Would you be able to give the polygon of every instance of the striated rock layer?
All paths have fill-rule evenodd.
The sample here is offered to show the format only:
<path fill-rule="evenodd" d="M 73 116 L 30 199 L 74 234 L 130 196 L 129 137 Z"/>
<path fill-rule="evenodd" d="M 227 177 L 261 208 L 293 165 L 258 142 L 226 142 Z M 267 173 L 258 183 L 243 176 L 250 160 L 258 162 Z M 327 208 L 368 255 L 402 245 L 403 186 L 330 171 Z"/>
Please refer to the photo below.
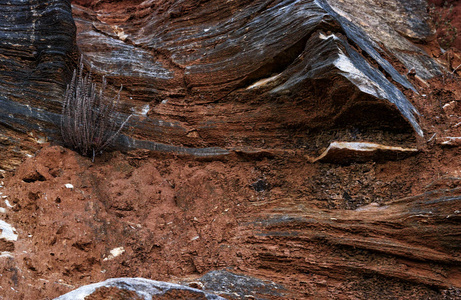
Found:
<path fill-rule="evenodd" d="M 421 1 L 385 3 L 377 0 L 370 3 L 318 0 L 286 1 L 132 1 L 128 2 L 74 1 L 72 12 L 77 29 L 76 39 L 78 50 L 74 47 L 75 28 L 71 16 L 71 8 L 66 1 L 46 1 L 39 4 L 22 3 L 6 11 L 1 28 L 3 59 L 1 89 L 8 91 L 2 94 L 0 111 L 2 123 L 27 133 L 36 130 L 58 141 L 59 109 L 64 87 L 72 70 L 72 59 L 78 51 L 84 55 L 86 65 L 99 75 L 106 75 L 115 89 L 123 84 L 123 114 L 134 114 L 126 134 L 118 140 L 118 147 L 139 148 L 196 155 L 217 156 L 244 147 L 268 149 L 305 149 L 316 152 L 332 138 L 352 139 L 350 132 L 361 131 L 366 140 L 400 144 L 415 143 L 415 136 L 423 136 L 417 109 L 403 93 L 419 94 L 407 77 L 409 70 L 423 81 L 441 73 L 439 67 L 416 43 L 427 43 L 433 35 Z"/>
<path fill-rule="evenodd" d="M 124 84 L 126 93 L 126 113 L 133 112 L 140 117 L 132 122 L 139 122 L 134 138 L 191 147 L 216 146 L 227 149 L 242 146 L 269 148 L 317 148 L 309 142 L 320 135 L 318 131 L 359 128 L 363 131 L 377 130 L 381 131 L 398 130 L 411 136 L 411 130 L 422 136 L 423 132 L 417 120 L 418 112 L 402 93 L 405 89 L 417 91 L 404 75 L 411 69 L 415 69 L 418 77 L 426 79 L 440 73 L 438 65 L 406 37 L 423 43 L 433 34 L 421 9 L 404 9 L 410 7 L 397 2 L 394 10 L 376 0 L 372 6 L 356 3 L 365 8 L 353 12 L 341 10 L 349 3 L 333 1 L 270 1 L 160 2 L 148 2 L 124 4 L 77 1 L 73 11 L 78 28 L 77 44 L 97 73 L 110 75 L 115 84 Z M 401 61 L 404 74 L 399 73 L 388 61 L 389 56 Z M 131 147 L 155 148 L 155 144 L 124 141 Z M 371 10 L 377 18 L 357 21 Z M 387 15 L 396 15 L 389 24 L 382 18 Z M 407 21 L 409 14 L 415 17 L 413 22 Z M 411 5 L 418 7 L 422 5 L 418 0 Z"/>
<path fill-rule="evenodd" d="M 69 1 L 55 0 L 48 1 L 0 1 L 0 5 L 2 12 L 0 19 L 0 133 L 1 140 L 0 170 L 11 170 L 27 154 L 33 153 L 37 146 L 36 142 L 42 142 L 50 135 L 57 137 L 55 124 L 59 124 L 62 98 L 65 89 L 66 83 L 70 78 L 73 68 L 72 57 L 76 52 L 75 34 L 76 30 Z M 10 158 L 15 155 L 15 162 Z"/>
<path fill-rule="evenodd" d="M 144 288 L 158 292 L 146 279 L 105 280 L 110 278 L 137 277 L 187 284 L 204 292 L 157 282 L 164 297 L 183 296 L 270 299 L 365 299 L 402 298 L 456 299 L 461 296 L 460 250 L 460 168 L 459 153 L 461 87 L 454 68 L 438 80 L 433 78 L 443 71 L 432 57 L 438 50 L 433 29 L 428 24 L 424 1 L 343 0 L 173 1 L 65 1 L 0 1 L 3 10 L 0 19 L 0 228 L 0 295 L 10 299 L 42 299 L 58 297 L 89 283 L 93 299 L 115 296 L 137 298 L 150 296 L 130 284 L 146 283 Z M 115 142 L 115 149 L 131 151 L 106 153 L 95 162 L 47 141 L 58 142 L 62 95 L 80 53 L 97 78 L 105 74 L 113 91 L 123 85 L 121 115 L 134 114 L 123 135 Z"/>
<path fill-rule="evenodd" d="M 56 122 L 61 106 L 60 102 L 65 85 L 73 68 L 70 59 L 75 50 L 75 25 L 71 13 L 71 7 L 68 1 L 51 0 L 34 3 L 23 1 L 14 2 L 14 6 L 10 1 L 1 1 L 2 15 L 0 19 L 0 48 L 2 54 L 0 58 L 1 66 L 0 72 L 1 96 L 1 120 L 3 125 L 12 126 L 19 131 L 42 130 L 40 122 Z"/>

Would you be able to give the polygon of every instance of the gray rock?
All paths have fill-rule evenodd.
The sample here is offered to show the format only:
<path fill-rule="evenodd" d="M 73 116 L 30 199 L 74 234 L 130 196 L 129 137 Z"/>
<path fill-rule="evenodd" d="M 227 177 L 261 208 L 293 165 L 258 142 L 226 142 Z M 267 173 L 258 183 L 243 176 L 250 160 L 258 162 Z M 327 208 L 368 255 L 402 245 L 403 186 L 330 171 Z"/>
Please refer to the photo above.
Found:
<path fill-rule="evenodd" d="M 114 287 L 125 290 L 133 291 L 145 300 L 151 300 L 153 296 L 160 296 L 172 290 L 191 292 L 198 297 L 204 297 L 204 299 L 215 300 L 223 300 L 224 298 L 213 294 L 204 292 L 200 290 L 176 284 L 151 280 L 142 278 L 113 278 L 105 281 L 84 286 L 59 297 L 55 298 L 55 300 L 84 300 L 85 297 L 90 295 L 95 292 L 98 288 L 105 287 Z"/>
<path fill-rule="evenodd" d="M 244 275 L 240 275 L 223 270 L 215 270 L 209 272 L 197 280 L 203 284 L 203 289 L 234 299 L 273 299 L 273 297 L 278 297 L 283 298 L 287 291 L 282 285 L 269 281 L 263 280 L 253 277 Z"/>

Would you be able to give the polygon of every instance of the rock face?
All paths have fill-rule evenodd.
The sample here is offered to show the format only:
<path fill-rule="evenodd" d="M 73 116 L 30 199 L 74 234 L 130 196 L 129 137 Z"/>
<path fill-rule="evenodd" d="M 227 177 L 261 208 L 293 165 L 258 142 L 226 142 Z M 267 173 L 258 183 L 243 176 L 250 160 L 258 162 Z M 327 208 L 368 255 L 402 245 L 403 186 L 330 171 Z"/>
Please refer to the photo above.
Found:
<path fill-rule="evenodd" d="M 114 297 L 134 299 L 180 297 L 243 299 L 353 299 L 414 298 L 455 299 L 461 295 L 460 251 L 460 186 L 461 86 L 455 65 L 456 49 L 441 53 L 423 1 L 343 0 L 215 1 L 128 1 L 42 1 L 0 1 L 4 11 L 0 19 L 0 171 L 2 179 L 0 186 L 0 298 L 13 299 L 67 299 L 81 293 L 80 286 L 102 282 L 85 288 L 87 300 Z M 97 79 L 105 74 L 114 92 L 123 84 L 121 116 L 133 115 L 123 135 L 115 143 L 116 152 L 104 154 L 94 162 L 58 145 L 62 97 L 80 52 Z M 200 289 L 196 290 L 164 282 L 174 282 Z"/>
<path fill-rule="evenodd" d="M 317 136 L 319 130 L 336 130 L 359 127 L 366 131 L 373 129 L 384 131 L 391 129 L 423 134 L 417 119 L 418 113 L 401 91 L 405 89 L 416 91 L 404 74 L 414 68 L 419 77 L 426 79 L 440 73 L 438 65 L 414 44 L 408 41 L 407 36 L 423 43 L 433 33 L 425 21 L 420 1 L 409 4 L 395 3 L 396 8 L 376 1 L 370 6 L 356 1 L 355 6 L 368 7 L 364 10 L 343 11 L 351 4 L 337 1 L 280 1 L 275 4 L 270 1 L 220 1 L 212 2 L 160 2 L 148 2 L 118 5 L 92 5 L 87 2 L 75 2 L 86 6 L 74 6 L 74 15 L 78 28 L 77 41 L 80 49 L 97 72 L 110 75 L 116 83 L 125 85 L 127 93 L 127 106 L 140 116 L 143 124 L 151 122 L 154 126 L 142 126 L 143 131 L 134 135 L 152 141 L 197 147 L 211 145 L 226 148 L 244 146 L 267 148 L 296 148 L 294 141 L 306 145 Z M 402 75 L 388 61 L 390 54 L 407 68 Z M 372 11 L 376 19 L 356 20 Z M 148 143 L 140 144 L 133 141 L 128 146 L 149 148 Z M 232 131 L 232 136 L 221 136 L 224 130 Z M 413 24 L 408 20 L 408 14 L 415 15 Z M 394 16 L 388 23 L 383 17 Z"/>
<path fill-rule="evenodd" d="M 242 147 L 270 149 L 307 149 L 314 152 L 327 145 L 334 132 L 344 139 L 350 138 L 349 130 L 360 130 L 371 141 L 396 139 L 388 133 L 398 130 L 406 141 L 414 141 L 415 136 L 423 136 L 416 109 L 403 93 L 417 90 L 405 75 L 412 69 L 424 81 L 440 73 L 440 66 L 413 42 L 426 43 L 434 33 L 428 25 L 423 3 L 418 1 L 388 3 L 376 0 L 365 4 L 360 1 L 288 1 L 229 1 L 200 2 L 180 1 L 107 3 L 95 1 L 75 1 L 72 11 L 77 28 L 77 50 L 84 55 L 86 64 L 97 74 L 107 76 L 114 87 L 123 84 L 124 114 L 133 114 L 130 133 L 118 140 L 118 147 L 136 148 L 201 155 L 221 155 Z M 60 139 L 55 127 L 59 124 L 59 107 L 65 84 L 71 71 L 71 57 L 76 54 L 73 37 L 75 33 L 69 3 L 65 1 L 49 1 L 36 6 L 24 3 L 8 12 L 11 16 L 5 17 L 3 30 L 5 55 L 2 89 L 10 91 L 2 95 L 2 121 L 9 126 L 20 127 L 23 132 L 40 131 L 52 139 Z M 21 47 L 12 47 L 12 40 L 21 41 Z M 10 22 L 20 17 L 22 22 Z"/>
<path fill-rule="evenodd" d="M 76 53 L 75 33 L 76 29 L 71 12 L 71 5 L 69 1 L 52 0 L 39 2 L 17 1 L 0 1 L 2 12 L 0 19 L 0 66 L 0 135 L 3 141 L 1 145 L 2 150 L 0 170 L 10 170 L 28 153 L 33 152 L 37 141 L 42 142 L 50 135 L 57 136 L 55 124 L 59 124 L 62 97 L 66 84 L 73 69 L 72 55 Z"/>
<path fill-rule="evenodd" d="M 73 68 L 70 59 L 75 49 L 75 25 L 71 13 L 71 7 L 69 1 L 56 1 L 50 0 L 34 4 L 26 1 L 20 1 L 13 4 L 7 1 L 2 1 L 3 12 L 0 21 L 0 35 L 1 39 L 0 48 L 2 52 L 1 61 L 1 120 L 4 125 L 13 126 L 19 131 L 42 131 L 41 122 L 55 122 L 57 117 L 55 114 L 60 111 L 60 100 L 70 73 Z"/>

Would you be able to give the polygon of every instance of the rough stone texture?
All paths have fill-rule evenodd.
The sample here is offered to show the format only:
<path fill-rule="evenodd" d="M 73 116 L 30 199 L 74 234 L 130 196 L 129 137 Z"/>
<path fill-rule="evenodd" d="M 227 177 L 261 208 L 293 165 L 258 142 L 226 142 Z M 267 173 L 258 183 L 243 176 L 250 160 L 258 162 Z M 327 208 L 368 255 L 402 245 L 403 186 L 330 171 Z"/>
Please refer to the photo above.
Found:
<path fill-rule="evenodd" d="M 384 16 L 391 15 L 389 7 L 378 1 L 364 10 L 355 10 L 353 15 L 344 13 L 341 8 L 350 4 L 336 1 L 273 1 L 157 2 L 110 4 L 77 0 L 73 10 L 78 29 L 77 44 L 97 72 L 111 76 L 116 84 L 124 84 L 126 91 L 126 106 L 141 117 L 134 138 L 163 143 L 196 147 L 213 146 L 229 149 L 241 146 L 265 148 L 296 148 L 292 140 L 305 145 L 318 134 L 318 130 L 359 127 L 365 130 L 409 129 L 408 121 L 419 136 L 423 134 L 416 117 L 418 113 L 402 93 L 401 88 L 415 90 L 404 75 L 395 70 L 389 62 L 387 51 L 397 59 L 401 60 L 408 70 L 415 68 L 418 76 L 426 79 L 440 72 L 436 63 L 414 44 L 406 40 L 407 35 L 423 43 L 433 32 L 427 24 L 419 0 L 409 6 L 396 2 L 397 10 L 392 10 L 393 19 L 385 23 Z M 128 141 L 127 146 L 158 149 L 155 143 Z M 371 11 L 380 18 L 357 21 L 361 12 L 364 16 Z M 223 138 L 223 129 L 233 133 Z M 401 28 L 408 28 L 403 37 Z M 359 54 L 357 50 L 367 55 L 368 59 Z M 375 67 L 384 69 L 384 74 Z M 350 45 L 351 40 L 358 48 Z M 323 99 L 318 104 L 315 99 Z M 390 76 L 390 82 L 384 75 Z"/>
<path fill-rule="evenodd" d="M 35 130 L 42 131 L 37 121 L 48 122 L 56 120 L 47 120 L 46 117 L 54 117 L 53 113 L 60 112 L 60 101 L 69 73 L 73 69 L 69 57 L 75 50 L 75 27 L 71 13 L 71 7 L 68 1 L 51 0 L 33 3 L 26 1 L 17 1 L 13 4 L 9 1 L 1 1 L 2 13 L 0 20 L 0 48 L 3 54 L 0 58 L 1 109 L 1 116 L 2 124 L 14 126 L 16 130 L 25 131 Z"/>
<path fill-rule="evenodd" d="M 332 0 L 328 1 L 335 12 L 352 23 L 364 30 L 369 37 L 376 43 L 383 46 L 405 66 L 407 70 L 415 69 L 417 76 L 427 79 L 440 74 L 439 68 L 433 60 L 427 58 L 427 53 L 415 44 L 426 44 L 435 34 L 434 29 L 428 25 L 427 2 L 424 0 L 402 1 L 395 1 L 391 2 L 382 0 L 364 1 L 358 0 L 350 0 L 342 1 Z"/>
<path fill-rule="evenodd" d="M 236 274 L 223 270 L 215 270 L 207 273 L 203 276 L 194 281 L 195 283 L 199 282 L 202 289 L 211 291 L 228 298 L 249 299 L 284 298 L 285 294 L 287 291 L 283 286 L 270 281 L 266 281 L 253 277 Z"/>
<path fill-rule="evenodd" d="M 84 54 L 86 64 L 98 75 L 107 75 L 114 89 L 123 84 L 123 113 L 136 115 L 131 120 L 127 134 L 118 140 L 118 147 L 139 148 L 204 156 L 221 156 L 242 148 L 273 149 L 305 149 L 317 153 L 333 136 L 327 132 L 341 132 L 341 138 L 347 139 L 349 130 L 361 130 L 372 141 L 384 140 L 389 143 L 414 142 L 414 135 L 423 136 L 416 109 L 403 93 L 407 90 L 417 91 L 405 75 L 414 68 L 417 76 L 425 80 L 440 72 L 439 66 L 420 48 L 408 39 L 425 44 L 435 32 L 427 25 L 422 1 L 384 3 L 378 0 L 365 4 L 340 1 L 279 1 L 136 1 L 124 2 L 74 1 L 72 12 L 77 28 L 78 51 Z M 71 19 L 69 2 L 64 1 L 49 1 L 36 5 L 24 2 L 7 12 L 1 34 L 5 36 L 3 84 L 9 92 L 3 95 L 1 111 L 3 123 L 29 133 L 36 130 L 52 139 L 60 138 L 55 129 L 59 122 L 59 107 L 64 87 L 71 70 L 71 57 L 75 54 L 74 40 L 75 28 Z M 12 47 L 11 39 L 19 40 L 21 47 Z M 398 142 L 392 132 L 398 130 L 401 135 Z M 14 23 L 17 14 L 21 22 Z M 311 143 L 315 138 L 321 145 Z"/>
<path fill-rule="evenodd" d="M 21 158 L 37 149 L 36 141 L 43 142 L 50 135 L 56 136 L 56 128 L 53 124 L 59 124 L 59 114 L 61 110 L 61 100 L 66 84 L 73 69 L 72 56 L 76 50 L 75 35 L 76 29 L 71 12 L 71 5 L 69 1 L 55 0 L 48 1 L 0 1 L 2 13 L 0 18 L 0 136 L 2 140 L 1 144 L 0 165 L 0 170 L 11 170 Z M 11 153 L 15 153 L 16 161 L 10 160 Z"/>
<path fill-rule="evenodd" d="M 343 1 L 75 1 L 73 7 L 63 1 L 1 3 L 6 10 L 0 19 L 1 48 L 0 87 L 0 158 L 2 182 L 0 186 L 0 215 L 4 229 L 0 237 L 0 299 L 52 299 L 88 284 L 120 277 L 140 277 L 167 282 L 185 283 L 214 292 L 227 299 L 253 298 L 278 299 L 459 299 L 461 295 L 460 255 L 460 188 L 461 86 L 456 67 L 460 52 L 453 48 L 442 54 L 419 1 Z M 46 140 L 57 138 L 60 98 L 78 53 L 73 41 L 75 32 L 76 44 L 97 75 L 108 75 L 113 90 L 124 84 L 122 113 L 135 115 L 117 147 L 151 149 L 106 153 L 93 162 Z M 380 144 L 392 162 L 380 155 L 346 154 L 347 164 L 310 162 L 333 142 Z M 138 297 L 134 292 L 115 287 L 101 287 L 89 297 Z M 328 151 L 329 161 L 344 163 L 344 153 Z M 443 76 L 429 79 L 440 71 L 434 59 L 447 69 Z M 411 149 L 413 156 L 400 156 L 402 149 Z M 16 229 L 9 236 L 9 224 Z M 77 26 L 70 18 L 71 9 Z M 180 297 L 174 293 L 164 297 Z"/>
<path fill-rule="evenodd" d="M 153 300 L 182 299 L 186 300 L 190 299 L 203 300 L 225 300 L 224 298 L 195 289 L 184 286 L 164 282 L 160 282 L 141 278 L 116 278 L 82 287 L 59 297 L 55 300 L 95 300 L 114 299 L 113 296 L 119 296 L 115 299 L 138 300 Z M 127 291 L 122 295 L 120 291 L 116 292 L 113 291 L 108 293 L 107 288 L 116 288 L 122 291 Z M 133 292 L 128 295 L 129 291 Z"/>

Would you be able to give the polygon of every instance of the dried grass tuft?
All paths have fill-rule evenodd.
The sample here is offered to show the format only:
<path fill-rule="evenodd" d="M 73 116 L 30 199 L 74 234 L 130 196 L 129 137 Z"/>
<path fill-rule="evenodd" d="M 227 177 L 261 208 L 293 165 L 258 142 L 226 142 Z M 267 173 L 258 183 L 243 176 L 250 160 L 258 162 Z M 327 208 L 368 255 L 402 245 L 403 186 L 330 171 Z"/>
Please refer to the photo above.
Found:
<path fill-rule="evenodd" d="M 116 109 L 119 105 L 121 88 L 113 99 L 106 96 L 106 90 L 107 82 L 105 77 L 102 78 L 102 84 L 98 93 L 96 83 L 92 82 L 91 70 L 83 77 L 83 56 L 80 61 L 78 70 L 74 70 L 71 83 L 67 87 L 62 108 L 61 131 L 64 143 L 68 147 L 74 149 L 82 155 L 92 157 L 94 162 L 94 157 L 99 154 L 113 142 L 130 118 L 130 114 L 120 126 L 117 122 L 120 116 Z"/>

